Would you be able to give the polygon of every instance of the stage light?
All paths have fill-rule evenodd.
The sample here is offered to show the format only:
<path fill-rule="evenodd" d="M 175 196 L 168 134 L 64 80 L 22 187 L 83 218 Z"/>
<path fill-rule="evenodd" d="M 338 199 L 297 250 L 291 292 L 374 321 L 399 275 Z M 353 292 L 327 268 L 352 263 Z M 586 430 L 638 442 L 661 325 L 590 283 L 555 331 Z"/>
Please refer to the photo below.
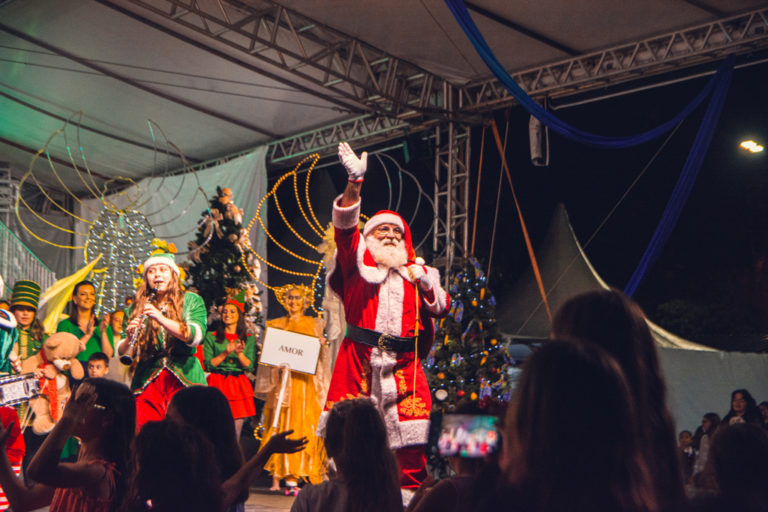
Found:
<path fill-rule="evenodd" d="M 752 153 L 756 153 L 764 151 L 764 146 L 757 143 L 753 140 L 745 140 L 740 143 L 740 147 Z"/>

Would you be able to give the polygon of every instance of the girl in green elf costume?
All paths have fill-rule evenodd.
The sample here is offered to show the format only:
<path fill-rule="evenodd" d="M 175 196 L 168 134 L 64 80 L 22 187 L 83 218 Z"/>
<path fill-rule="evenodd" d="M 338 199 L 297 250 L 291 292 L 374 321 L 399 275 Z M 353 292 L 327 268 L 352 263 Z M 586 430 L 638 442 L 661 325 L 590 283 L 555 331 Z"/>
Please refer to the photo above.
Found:
<path fill-rule="evenodd" d="M 206 310 L 204 302 L 197 294 L 183 291 L 180 281 L 180 271 L 174 259 L 175 246 L 156 239 L 153 243 L 157 248 L 143 264 L 143 279 L 136 293 L 135 301 L 129 311 L 125 338 L 118 347 L 119 354 L 131 356 L 136 367 L 130 387 L 136 396 L 137 414 L 137 430 L 147 422 L 163 420 L 170 398 L 179 390 L 190 385 L 206 385 L 206 379 L 200 362 L 194 355 L 197 347 L 206 335 Z"/>

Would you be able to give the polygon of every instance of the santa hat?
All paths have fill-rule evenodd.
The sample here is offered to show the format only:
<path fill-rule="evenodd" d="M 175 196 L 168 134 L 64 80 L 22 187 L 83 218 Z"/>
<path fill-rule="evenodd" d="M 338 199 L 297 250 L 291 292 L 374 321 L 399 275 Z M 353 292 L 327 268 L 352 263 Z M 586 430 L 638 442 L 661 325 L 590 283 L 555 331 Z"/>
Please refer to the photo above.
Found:
<path fill-rule="evenodd" d="M 371 233 L 377 227 L 383 224 L 392 224 L 400 228 L 403 233 L 403 237 L 409 261 L 413 261 L 415 257 L 410 230 L 408 225 L 400 215 L 393 211 L 387 210 L 381 210 L 371 217 L 364 225 L 363 232 L 364 237 Z"/>

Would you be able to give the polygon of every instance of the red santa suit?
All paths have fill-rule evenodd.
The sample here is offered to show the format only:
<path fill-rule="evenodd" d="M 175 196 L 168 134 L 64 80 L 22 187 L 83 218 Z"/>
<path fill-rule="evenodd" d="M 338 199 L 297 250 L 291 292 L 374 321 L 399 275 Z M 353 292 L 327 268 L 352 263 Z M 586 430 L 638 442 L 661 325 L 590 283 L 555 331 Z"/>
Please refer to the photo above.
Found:
<path fill-rule="evenodd" d="M 409 262 L 405 266 L 395 269 L 377 267 L 358 229 L 360 202 L 348 207 L 340 207 L 334 200 L 333 219 L 337 249 L 334 268 L 328 273 L 328 285 L 342 298 L 348 328 L 338 353 L 325 406 L 319 422 L 319 430 L 323 430 L 328 413 L 337 401 L 370 396 L 382 415 L 387 429 L 390 447 L 396 450 L 402 473 L 401 485 L 414 488 L 426 476 L 424 448 L 428 435 L 431 398 L 426 377 L 416 354 L 424 357 L 431 347 L 434 337 L 432 318 L 447 314 L 450 301 L 448 294 L 441 288 L 439 273 L 436 269 L 413 263 L 414 254 L 408 226 L 400 216 L 393 212 L 379 212 L 366 223 L 364 235 L 382 223 L 396 224 L 401 228 Z M 425 293 L 417 283 L 417 279 L 426 280 L 432 287 Z"/>

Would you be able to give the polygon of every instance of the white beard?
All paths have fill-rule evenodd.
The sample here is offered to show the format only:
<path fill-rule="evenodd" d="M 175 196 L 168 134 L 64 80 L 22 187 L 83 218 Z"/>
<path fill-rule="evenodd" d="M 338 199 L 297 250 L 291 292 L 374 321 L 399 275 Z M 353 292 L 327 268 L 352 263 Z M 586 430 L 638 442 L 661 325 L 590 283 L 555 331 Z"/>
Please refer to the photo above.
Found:
<path fill-rule="evenodd" d="M 395 245 L 386 245 L 372 235 L 365 236 L 365 243 L 367 248 L 371 254 L 378 267 L 396 269 L 406 265 L 408 258 L 404 240 L 395 241 Z"/>

